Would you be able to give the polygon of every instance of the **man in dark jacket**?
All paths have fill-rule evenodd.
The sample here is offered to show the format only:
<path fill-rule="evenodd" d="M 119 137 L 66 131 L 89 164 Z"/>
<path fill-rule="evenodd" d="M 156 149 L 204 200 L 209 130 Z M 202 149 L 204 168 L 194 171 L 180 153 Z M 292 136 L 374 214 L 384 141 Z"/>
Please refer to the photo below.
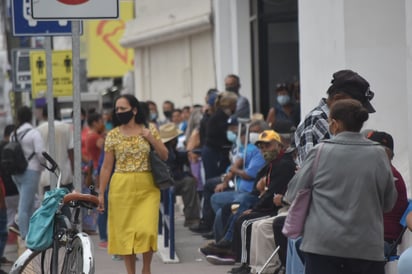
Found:
<path fill-rule="evenodd" d="M 239 241 L 239 239 L 234 240 L 234 229 L 238 219 L 245 220 L 271 215 L 277 213 L 277 208 L 273 203 L 273 197 L 275 193 L 285 193 L 288 183 L 295 173 L 296 166 L 291 153 L 286 153 L 281 141 L 279 134 L 272 130 L 266 130 L 260 134 L 257 143 L 267 163 L 265 167 L 260 171 L 256 177 L 254 189 L 251 193 L 245 194 L 245 199 L 239 200 L 237 206 L 228 205 L 234 212 L 230 217 L 227 226 L 226 233 L 222 239 L 215 244 L 211 244 L 201 249 L 201 252 L 206 255 L 209 262 L 216 264 L 229 264 L 235 262 L 235 257 L 232 251 L 233 247 L 235 241 Z"/>

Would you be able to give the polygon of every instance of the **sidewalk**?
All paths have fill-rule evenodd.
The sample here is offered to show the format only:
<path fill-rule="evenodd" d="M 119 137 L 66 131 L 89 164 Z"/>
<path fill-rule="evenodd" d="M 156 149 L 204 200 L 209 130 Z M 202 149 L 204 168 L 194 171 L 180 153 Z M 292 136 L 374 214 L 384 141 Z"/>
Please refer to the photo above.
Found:
<path fill-rule="evenodd" d="M 230 270 L 233 266 L 219 266 L 213 265 L 207 262 L 205 257 L 198 251 L 199 247 L 203 246 L 206 242 L 200 235 L 193 233 L 188 229 L 183 226 L 184 217 L 177 213 L 176 216 L 176 252 L 180 262 L 178 263 L 170 263 L 166 264 L 161 260 L 159 254 L 153 255 L 152 274 L 180 274 L 189 273 L 204 274 L 225 273 Z M 126 273 L 123 261 L 113 261 L 107 251 L 103 250 L 98 247 L 98 236 L 91 236 L 95 247 L 95 252 L 96 274 L 121 274 Z M 8 245 L 6 248 L 5 255 L 8 259 L 14 261 L 17 257 L 17 245 Z M 136 273 L 141 274 L 142 259 L 141 255 L 139 253 L 136 268 Z M 10 270 L 10 266 L 4 266 L 3 270 L 8 271 Z M 159 243 L 159 249 L 161 244 Z"/>

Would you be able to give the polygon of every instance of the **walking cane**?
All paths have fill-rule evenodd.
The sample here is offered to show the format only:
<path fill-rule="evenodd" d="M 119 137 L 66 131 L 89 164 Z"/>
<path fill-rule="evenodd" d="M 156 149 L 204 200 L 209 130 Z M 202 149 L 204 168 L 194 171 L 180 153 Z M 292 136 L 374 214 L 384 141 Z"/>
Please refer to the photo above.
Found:
<path fill-rule="evenodd" d="M 271 255 L 267 260 L 263 266 L 257 273 L 258 274 L 262 274 L 263 272 L 266 268 L 269 263 L 272 259 L 277 253 L 280 248 L 280 246 L 277 246 L 277 247 Z"/>

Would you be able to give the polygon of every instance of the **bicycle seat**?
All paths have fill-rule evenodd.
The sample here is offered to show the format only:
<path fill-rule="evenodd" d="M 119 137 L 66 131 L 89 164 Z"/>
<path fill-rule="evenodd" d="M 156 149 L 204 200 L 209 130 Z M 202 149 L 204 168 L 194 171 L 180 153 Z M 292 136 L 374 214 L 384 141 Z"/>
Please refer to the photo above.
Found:
<path fill-rule="evenodd" d="M 68 205 L 72 207 L 75 207 L 79 205 L 90 209 L 97 207 L 99 203 L 98 197 L 94 196 L 94 195 L 78 193 L 70 193 L 66 195 L 65 195 L 63 199 L 63 204 Z"/>

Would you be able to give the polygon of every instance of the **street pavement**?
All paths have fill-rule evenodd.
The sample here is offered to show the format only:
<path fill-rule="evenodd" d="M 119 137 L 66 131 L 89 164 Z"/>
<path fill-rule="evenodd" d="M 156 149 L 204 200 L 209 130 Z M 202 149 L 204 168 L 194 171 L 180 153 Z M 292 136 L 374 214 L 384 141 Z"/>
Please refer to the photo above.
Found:
<path fill-rule="evenodd" d="M 200 235 L 193 233 L 188 229 L 183 226 L 184 218 L 181 214 L 176 212 L 176 228 L 176 254 L 180 262 L 164 263 L 160 255 L 161 244 L 159 240 L 159 251 L 153 257 L 152 270 L 152 274 L 181 274 L 190 273 L 203 274 L 226 273 L 234 266 L 221 266 L 213 265 L 207 262 L 205 257 L 198 251 L 199 247 L 203 246 L 206 242 Z M 96 271 L 94 272 L 97 274 L 126 274 L 125 267 L 123 261 L 118 261 L 112 260 L 112 256 L 107 254 L 107 250 L 99 249 L 98 244 L 99 240 L 97 235 L 90 236 L 94 243 Z M 6 246 L 5 256 L 10 260 L 15 260 L 17 257 L 17 246 L 14 244 L 10 244 Z M 142 258 L 140 253 L 137 257 L 136 270 L 137 274 L 141 274 Z M 10 266 L 3 266 L 2 269 L 9 272 Z"/>

